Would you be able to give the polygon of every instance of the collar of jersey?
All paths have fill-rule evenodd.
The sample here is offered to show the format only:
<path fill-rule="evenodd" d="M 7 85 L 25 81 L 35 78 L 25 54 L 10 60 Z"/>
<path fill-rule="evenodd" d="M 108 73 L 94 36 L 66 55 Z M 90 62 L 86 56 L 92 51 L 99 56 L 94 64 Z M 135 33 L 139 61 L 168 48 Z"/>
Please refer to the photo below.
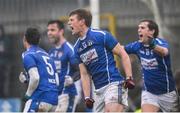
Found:
<path fill-rule="evenodd" d="M 63 43 L 58 45 L 59 46 L 55 46 L 56 49 L 58 49 L 62 47 L 64 43 L 65 44 L 66 42 L 65 40 Z"/>

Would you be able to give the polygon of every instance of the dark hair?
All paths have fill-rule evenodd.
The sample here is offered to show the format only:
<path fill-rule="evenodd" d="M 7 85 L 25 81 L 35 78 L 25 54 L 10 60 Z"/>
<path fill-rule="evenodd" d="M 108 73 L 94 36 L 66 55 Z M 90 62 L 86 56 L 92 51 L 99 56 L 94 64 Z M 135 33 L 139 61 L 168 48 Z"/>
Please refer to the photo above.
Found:
<path fill-rule="evenodd" d="M 57 24 L 58 28 L 60 29 L 64 29 L 64 23 L 62 21 L 58 20 L 50 20 L 48 23 L 48 25 L 53 24 Z"/>
<path fill-rule="evenodd" d="M 85 21 L 86 26 L 89 27 L 91 26 L 92 19 L 92 15 L 90 11 L 83 9 L 77 9 L 73 11 L 69 14 L 69 16 L 76 15 L 77 15 L 79 20 L 84 19 Z"/>
<path fill-rule="evenodd" d="M 29 29 L 28 27 L 25 33 L 25 38 L 28 43 L 34 45 L 38 45 L 39 43 L 39 41 L 41 37 L 41 35 L 38 29 L 33 27 L 29 27 Z"/>
<path fill-rule="evenodd" d="M 153 35 L 154 39 L 155 38 L 159 35 L 159 30 L 158 26 L 156 22 L 152 20 L 144 19 L 146 20 L 142 20 L 139 22 L 148 22 L 148 27 L 150 30 L 154 30 L 155 31 Z"/>

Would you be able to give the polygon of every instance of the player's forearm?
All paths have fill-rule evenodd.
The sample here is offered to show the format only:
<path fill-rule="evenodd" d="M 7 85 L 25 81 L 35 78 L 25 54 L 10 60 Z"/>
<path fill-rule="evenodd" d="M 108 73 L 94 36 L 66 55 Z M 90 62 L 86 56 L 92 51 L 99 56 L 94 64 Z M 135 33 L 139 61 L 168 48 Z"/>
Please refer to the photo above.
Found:
<path fill-rule="evenodd" d="M 155 52 L 161 56 L 163 57 L 167 55 L 168 55 L 168 49 L 160 46 L 158 45 L 156 45 L 153 50 Z"/>
<path fill-rule="evenodd" d="M 83 90 L 85 98 L 86 97 L 90 97 L 90 87 L 91 89 L 90 81 L 90 77 L 84 64 L 82 63 L 80 64 L 79 65 L 80 73 L 82 85 Z"/>
<path fill-rule="evenodd" d="M 129 56 L 125 53 L 126 54 L 122 55 L 121 60 L 122 58 L 122 64 L 127 78 L 128 77 L 132 77 L 132 69 L 130 60 Z"/>
<path fill-rule="evenodd" d="M 132 69 L 130 59 L 124 48 L 124 46 L 122 46 L 119 44 L 118 44 L 114 47 L 113 52 L 114 53 L 121 57 L 122 64 L 125 72 L 126 76 L 131 76 L 132 78 Z"/>
<path fill-rule="evenodd" d="M 38 69 L 35 67 L 32 68 L 28 71 L 30 78 L 28 86 L 26 93 L 26 95 L 31 96 L 34 91 L 35 91 L 38 86 L 39 82 L 39 76 Z"/>
<path fill-rule="evenodd" d="M 84 75 L 81 74 L 82 88 L 83 86 L 84 97 L 90 97 L 90 87 L 91 87 L 90 83 L 90 79 L 88 74 Z"/>

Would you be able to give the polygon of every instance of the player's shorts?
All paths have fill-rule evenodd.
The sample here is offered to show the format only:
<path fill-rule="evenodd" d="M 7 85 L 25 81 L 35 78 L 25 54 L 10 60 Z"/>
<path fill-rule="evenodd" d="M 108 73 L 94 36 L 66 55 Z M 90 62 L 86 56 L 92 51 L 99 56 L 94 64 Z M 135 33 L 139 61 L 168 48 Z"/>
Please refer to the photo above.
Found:
<path fill-rule="evenodd" d="M 151 104 L 158 107 L 164 112 L 173 112 L 171 111 L 175 112 L 178 111 L 178 96 L 176 92 L 177 91 L 172 91 L 172 92 L 160 95 L 156 95 L 151 93 L 147 91 L 142 91 L 141 100 L 141 105 L 146 104 Z"/>
<path fill-rule="evenodd" d="M 34 96 L 30 97 L 32 98 L 28 100 L 25 105 L 24 112 L 36 112 L 40 109 L 42 109 L 40 108 L 47 110 L 45 109 L 50 107 L 47 107 L 43 108 L 44 106 L 48 106 L 51 105 L 50 108 L 52 108 L 52 107 L 57 105 L 58 101 L 58 92 L 56 91 L 36 91 L 36 93 L 32 95 Z"/>
<path fill-rule="evenodd" d="M 58 97 L 58 105 L 55 111 L 58 112 L 75 112 L 75 110 L 77 103 L 77 96 L 76 95 L 62 94 Z"/>
<path fill-rule="evenodd" d="M 24 107 L 23 113 L 32 112 L 54 112 L 56 107 L 56 106 L 53 105 L 45 102 L 41 102 L 30 99 L 25 103 L 25 109 Z"/>
<path fill-rule="evenodd" d="M 103 112 L 104 110 L 105 104 L 112 103 L 117 103 L 121 104 L 125 106 L 128 106 L 128 100 L 127 102 L 128 94 L 128 90 L 123 88 L 122 86 L 123 85 L 118 82 L 114 82 L 112 83 L 107 85 L 99 89 L 95 90 L 95 111 L 98 112 Z"/>

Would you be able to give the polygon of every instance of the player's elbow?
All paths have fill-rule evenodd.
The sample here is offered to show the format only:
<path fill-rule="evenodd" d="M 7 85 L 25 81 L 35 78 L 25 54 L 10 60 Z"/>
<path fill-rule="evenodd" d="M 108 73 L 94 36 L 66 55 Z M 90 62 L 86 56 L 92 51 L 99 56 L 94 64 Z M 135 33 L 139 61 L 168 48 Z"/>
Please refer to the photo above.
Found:
<path fill-rule="evenodd" d="M 160 56 L 161 55 L 163 57 L 167 56 L 169 53 L 168 49 L 164 48 L 161 52 Z"/>

